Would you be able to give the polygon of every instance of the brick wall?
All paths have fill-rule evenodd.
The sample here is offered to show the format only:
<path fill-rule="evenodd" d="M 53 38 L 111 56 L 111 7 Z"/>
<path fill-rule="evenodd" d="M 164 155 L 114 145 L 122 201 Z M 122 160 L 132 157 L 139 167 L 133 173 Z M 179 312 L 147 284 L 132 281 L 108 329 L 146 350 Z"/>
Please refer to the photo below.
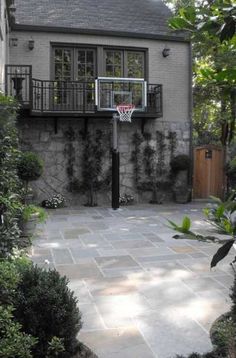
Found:
<path fill-rule="evenodd" d="M 10 57 L 11 64 L 28 64 L 33 66 L 33 77 L 46 80 L 50 79 L 50 42 L 78 44 L 96 44 L 98 45 L 143 47 L 148 49 L 149 79 L 149 83 L 158 83 L 163 84 L 163 90 L 164 94 L 163 99 L 163 121 L 189 121 L 189 45 L 185 43 L 140 39 L 118 38 L 114 37 L 70 34 L 42 33 L 18 32 L 13 32 L 12 36 L 18 38 L 18 47 L 11 48 Z M 171 53 L 169 57 L 163 58 L 162 51 L 165 46 L 171 49 Z M 30 51 L 27 46 L 29 39 L 34 39 L 35 43 L 34 51 Z"/>

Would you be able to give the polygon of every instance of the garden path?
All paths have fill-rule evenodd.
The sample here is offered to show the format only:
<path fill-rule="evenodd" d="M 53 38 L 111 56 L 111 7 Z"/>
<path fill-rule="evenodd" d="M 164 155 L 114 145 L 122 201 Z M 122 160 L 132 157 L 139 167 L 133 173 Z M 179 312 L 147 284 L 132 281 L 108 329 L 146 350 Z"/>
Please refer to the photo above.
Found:
<path fill-rule="evenodd" d="M 211 257 L 218 247 L 217 244 L 199 242 L 188 240 L 176 240 L 172 238 L 174 232 L 166 226 L 166 218 L 180 222 L 184 214 L 190 216 L 194 227 L 202 234 L 213 230 L 203 219 L 202 212 L 203 203 L 191 203 L 184 205 L 173 204 L 157 206 L 152 205 L 128 206 L 116 211 L 103 207 L 92 208 L 80 207 L 52 210 L 46 223 L 38 227 L 37 236 L 32 249 L 32 260 L 40 266 L 48 267 L 47 261 L 61 273 L 70 279 L 70 285 L 78 299 L 79 307 L 83 315 L 83 327 L 78 338 L 86 344 L 101 358 L 166 358 L 173 357 L 177 354 L 188 354 L 194 351 L 205 352 L 211 349 L 209 330 L 213 321 L 230 308 L 229 288 L 233 282 L 233 271 L 229 264 L 233 257 L 233 253 L 229 256 L 213 270 L 210 270 Z"/>

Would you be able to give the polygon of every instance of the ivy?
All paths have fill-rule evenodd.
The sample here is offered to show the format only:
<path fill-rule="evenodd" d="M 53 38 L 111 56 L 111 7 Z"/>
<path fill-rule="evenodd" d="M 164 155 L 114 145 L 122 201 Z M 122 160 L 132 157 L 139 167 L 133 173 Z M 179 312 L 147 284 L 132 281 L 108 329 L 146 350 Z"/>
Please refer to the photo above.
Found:
<path fill-rule="evenodd" d="M 133 135 L 132 142 L 134 149 L 132 152 L 131 157 L 131 161 L 133 162 L 134 166 L 134 180 L 136 188 L 138 188 L 139 182 L 140 184 L 142 169 L 141 171 L 142 161 L 142 155 L 141 146 L 142 144 L 144 139 L 142 135 L 137 132 L 136 131 Z"/>
<path fill-rule="evenodd" d="M 96 130 L 95 134 L 88 132 L 84 138 L 81 162 L 82 174 L 82 179 L 74 179 L 73 184 L 73 190 L 81 192 L 87 194 L 87 201 L 86 206 L 97 206 L 97 192 L 105 187 L 109 186 L 111 182 L 111 165 L 105 172 L 104 165 L 104 158 L 107 152 L 107 139 L 104 133 L 100 130 Z"/>
<path fill-rule="evenodd" d="M 76 135 L 72 127 L 69 127 L 67 131 L 64 134 L 67 141 L 65 145 L 65 148 L 64 152 L 68 159 L 67 160 L 67 165 L 66 169 L 69 181 L 68 187 L 68 191 L 71 192 L 73 191 L 74 174 L 75 156 L 75 151 L 74 142 L 76 138 Z"/>

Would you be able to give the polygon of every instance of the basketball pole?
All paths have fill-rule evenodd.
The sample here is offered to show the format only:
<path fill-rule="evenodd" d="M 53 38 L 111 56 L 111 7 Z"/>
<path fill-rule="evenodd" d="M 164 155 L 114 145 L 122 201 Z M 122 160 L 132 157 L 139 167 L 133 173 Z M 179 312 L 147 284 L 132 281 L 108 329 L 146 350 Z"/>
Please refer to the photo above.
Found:
<path fill-rule="evenodd" d="M 119 209 L 120 185 L 119 174 L 120 176 L 119 169 L 120 163 L 118 145 L 118 133 L 117 126 L 119 118 L 119 117 L 115 112 L 113 115 L 113 138 L 112 159 L 112 208 L 115 210 Z"/>

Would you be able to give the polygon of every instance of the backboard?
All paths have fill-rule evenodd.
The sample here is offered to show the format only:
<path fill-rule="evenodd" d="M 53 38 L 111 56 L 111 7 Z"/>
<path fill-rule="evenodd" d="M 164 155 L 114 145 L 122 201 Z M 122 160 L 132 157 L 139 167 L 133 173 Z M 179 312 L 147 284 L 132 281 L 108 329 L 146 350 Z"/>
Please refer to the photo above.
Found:
<path fill-rule="evenodd" d="M 147 85 L 145 80 L 138 78 L 126 78 L 104 77 L 98 77 L 95 82 L 96 104 L 98 111 L 116 111 L 117 105 L 123 104 L 126 105 L 134 105 L 136 111 L 145 111 L 146 107 L 147 95 Z"/>

